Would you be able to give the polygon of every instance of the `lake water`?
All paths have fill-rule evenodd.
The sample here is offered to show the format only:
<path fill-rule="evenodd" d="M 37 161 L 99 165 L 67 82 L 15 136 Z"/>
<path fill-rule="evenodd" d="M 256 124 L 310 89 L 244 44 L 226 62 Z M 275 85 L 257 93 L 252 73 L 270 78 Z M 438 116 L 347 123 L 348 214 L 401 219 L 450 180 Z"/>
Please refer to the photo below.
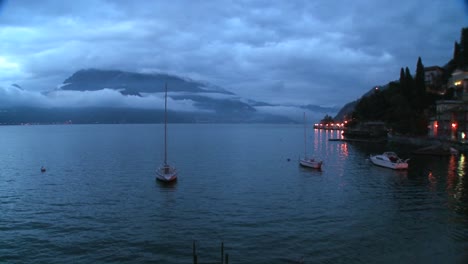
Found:
<path fill-rule="evenodd" d="M 162 185 L 155 182 L 155 170 L 163 161 L 163 125 L 0 126 L 0 263 L 192 263 L 192 242 L 196 240 L 199 263 L 213 263 L 220 259 L 220 243 L 224 241 L 225 253 L 229 253 L 229 263 L 292 263 L 303 256 L 305 263 L 468 263 L 468 194 L 467 155 L 447 157 L 411 156 L 409 147 L 373 144 L 334 142 L 327 139 L 340 136 L 338 131 L 309 130 L 307 150 L 324 161 L 322 172 L 299 167 L 297 160 L 304 153 L 303 125 L 253 125 L 169 124 L 169 160 L 179 169 L 179 181 L 173 185 Z M 374 166 L 367 159 L 369 154 L 382 152 L 390 149 L 405 157 L 411 157 L 409 171 L 399 172 Z M 48 168 L 46 173 L 39 172 L 42 165 Z"/>

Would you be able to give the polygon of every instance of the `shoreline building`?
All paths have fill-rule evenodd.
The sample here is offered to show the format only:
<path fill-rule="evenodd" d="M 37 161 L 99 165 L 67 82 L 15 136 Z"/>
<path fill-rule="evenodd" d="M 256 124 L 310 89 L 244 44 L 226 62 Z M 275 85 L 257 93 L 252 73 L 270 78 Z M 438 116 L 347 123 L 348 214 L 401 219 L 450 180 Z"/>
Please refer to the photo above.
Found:
<path fill-rule="evenodd" d="M 425 67 L 424 69 L 425 83 L 426 87 L 426 91 L 432 93 L 442 95 L 445 93 L 447 86 L 445 82 L 444 84 L 444 76 L 445 70 L 442 68 L 438 66 L 432 66 L 428 67 Z"/>
<path fill-rule="evenodd" d="M 455 141 L 461 143 L 468 143 L 468 71 L 461 70 L 457 69 L 452 75 L 448 83 L 448 88 L 454 90 L 454 100 L 440 100 L 436 102 L 436 117 L 430 122 L 429 129 L 429 136 L 444 140 Z"/>

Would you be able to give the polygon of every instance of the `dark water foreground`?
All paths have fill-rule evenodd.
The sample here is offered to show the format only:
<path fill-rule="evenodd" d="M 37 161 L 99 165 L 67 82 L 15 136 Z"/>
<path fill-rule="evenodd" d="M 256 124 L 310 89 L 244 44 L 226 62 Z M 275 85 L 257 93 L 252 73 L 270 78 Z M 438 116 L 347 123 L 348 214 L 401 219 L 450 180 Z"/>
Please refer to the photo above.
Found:
<path fill-rule="evenodd" d="M 344 142 L 329 142 L 327 138 L 339 136 L 337 131 L 310 131 L 308 150 L 324 160 L 323 172 L 298 167 L 297 159 L 304 151 L 302 125 L 170 125 L 169 130 L 169 158 L 180 170 L 179 181 L 171 186 L 156 184 L 154 172 L 162 160 L 163 128 L 159 125 L 74 125 L 56 126 L 0 127 L 0 263 L 192 263 L 192 242 L 196 240 L 199 263 L 213 262 L 220 259 L 219 245 L 224 240 L 225 253 L 229 253 L 229 263 L 290 263 L 303 257 L 305 263 L 468 263 L 468 156 L 451 157 L 411 156 L 408 147 Z M 378 153 L 391 149 L 404 157 L 411 157 L 410 168 L 407 172 L 398 172 L 371 165 L 367 158 L 370 153 Z M 42 165 L 47 166 L 47 173 L 39 172 Z"/>

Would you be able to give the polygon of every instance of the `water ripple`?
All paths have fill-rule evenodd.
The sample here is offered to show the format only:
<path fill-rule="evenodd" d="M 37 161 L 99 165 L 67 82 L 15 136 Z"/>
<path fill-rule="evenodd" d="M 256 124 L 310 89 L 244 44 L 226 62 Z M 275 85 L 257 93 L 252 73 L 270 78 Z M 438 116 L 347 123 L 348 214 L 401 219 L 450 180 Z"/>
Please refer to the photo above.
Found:
<path fill-rule="evenodd" d="M 369 154 L 382 152 L 387 146 L 327 142 L 326 133 L 310 135 L 310 152 L 324 160 L 323 171 L 310 170 L 299 167 L 295 159 L 303 152 L 302 126 L 252 125 L 173 125 L 171 135 L 179 140 L 171 142 L 171 159 L 177 164 L 181 177 L 175 185 L 167 186 L 155 182 L 154 171 L 162 159 L 160 125 L 143 126 L 56 126 L 24 128 L 19 127 L 2 136 L 10 139 L 3 144 L 0 159 L 3 164 L 0 185 L 0 263 L 191 263 L 192 241 L 197 243 L 200 263 L 212 263 L 219 259 L 219 248 L 222 240 L 232 263 L 293 263 L 303 257 L 306 263 L 454 263 L 467 258 L 468 207 L 465 176 L 466 166 L 462 159 L 438 159 L 412 157 L 410 171 L 398 172 L 373 166 L 367 159 Z M 38 170 L 43 162 L 50 169 L 42 175 Z"/>

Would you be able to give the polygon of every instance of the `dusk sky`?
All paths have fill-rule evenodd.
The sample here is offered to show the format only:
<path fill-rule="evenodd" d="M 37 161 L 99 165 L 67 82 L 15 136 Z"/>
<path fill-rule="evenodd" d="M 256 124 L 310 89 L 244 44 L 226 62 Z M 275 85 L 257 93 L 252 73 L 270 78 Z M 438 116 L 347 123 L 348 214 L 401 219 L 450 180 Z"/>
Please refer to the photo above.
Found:
<path fill-rule="evenodd" d="M 3 0 L 0 10 L 0 87 L 7 87 L 14 83 L 29 91 L 42 91 L 54 89 L 77 70 L 88 68 L 111 69 L 139 72 L 162 72 L 209 82 L 233 92 L 242 97 L 270 103 L 293 104 L 309 104 L 340 107 L 349 102 L 357 99 L 374 85 L 382 85 L 399 78 L 400 67 L 409 67 L 413 74 L 419 55 L 425 66 L 443 65 L 452 58 L 454 41 L 459 41 L 462 28 L 468 26 L 468 14 L 467 1 L 456 0 L 412 1 L 403 0 L 383 1 L 364 0 L 346 1 L 331 0 L 323 1 L 296 0 L 286 1 L 178 1 L 106 1 L 102 0 L 58 1 Z"/>

